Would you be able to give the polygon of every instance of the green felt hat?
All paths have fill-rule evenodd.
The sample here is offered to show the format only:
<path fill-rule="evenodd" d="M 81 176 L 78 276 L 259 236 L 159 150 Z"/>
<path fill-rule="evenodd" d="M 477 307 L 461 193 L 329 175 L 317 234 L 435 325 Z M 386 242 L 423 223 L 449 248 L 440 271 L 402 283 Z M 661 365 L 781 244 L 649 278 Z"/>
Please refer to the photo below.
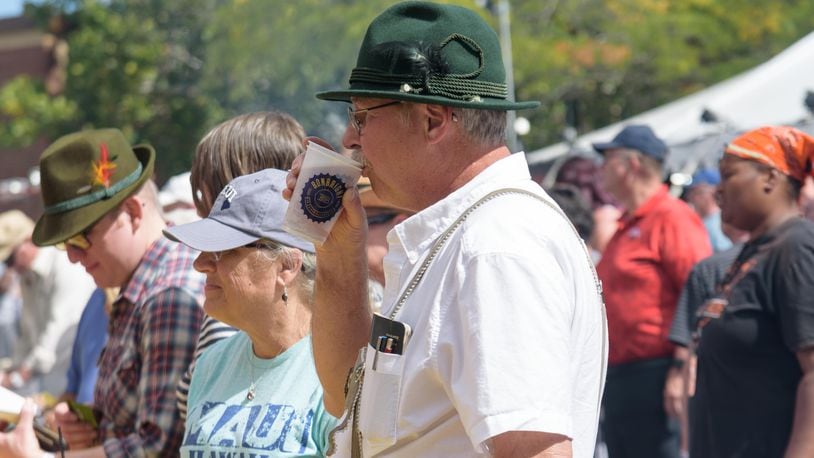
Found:
<path fill-rule="evenodd" d="M 155 152 L 150 145 L 131 146 L 119 129 L 83 130 L 61 137 L 44 151 L 40 159 L 41 189 L 44 206 L 44 212 L 37 222 L 32 237 L 34 243 L 41 246 L 57 244 L 87 229 L 134 192 L 153 175 Z"/>
<path fill-rule="evenodd" d="M 415 1 L 408 1 L 394 5 L 375 18 L 368 28 L 359 52 L 356 66 L 351 72 L 349 89 L 317 93 L 317 97 L 324 100 L 349 102 L 351 97 L 381 98 L 476 109 L 513 110 L 539 107 L 539 102 L 513 102 L 508 99 L 508 93 L 498 37 L 485 21 L 473 11 L 457 6 Z"/>

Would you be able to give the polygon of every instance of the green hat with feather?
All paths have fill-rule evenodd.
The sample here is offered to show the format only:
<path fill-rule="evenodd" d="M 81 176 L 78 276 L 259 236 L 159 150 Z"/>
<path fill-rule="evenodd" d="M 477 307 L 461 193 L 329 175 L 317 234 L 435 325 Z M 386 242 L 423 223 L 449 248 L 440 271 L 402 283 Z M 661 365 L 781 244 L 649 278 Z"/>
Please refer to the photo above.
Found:
<path fill-rule="evenodd" d="M 155 155 L 154 149 L 148 145 L 131 146 L 121 131 L 117 129 L 98 129 L 82 131 L 66 135 L 58 139 L 44 151 L 40 158 L 41 190 L 44 207 L 44 212 L 37 222 L 31 240 L 37 245 L 44 246 L 58 244 L 84 231 L 140 188 L 153 174 Z"/>

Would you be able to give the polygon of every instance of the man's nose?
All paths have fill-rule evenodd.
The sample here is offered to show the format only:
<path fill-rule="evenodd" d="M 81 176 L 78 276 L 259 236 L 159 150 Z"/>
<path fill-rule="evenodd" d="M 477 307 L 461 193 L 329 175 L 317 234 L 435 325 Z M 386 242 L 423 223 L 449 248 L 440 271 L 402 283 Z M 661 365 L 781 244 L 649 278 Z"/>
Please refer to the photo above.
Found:
<path fill-rule="evenodd" d="M 360 136 L 356 129 L 348 122 L 344 133 L 342 139 L 342 144 L 344 148 L 351 150 L 357 150 L 362 146 L 359 144 Z"/>
<path fill-rule="evenodd" d="M 66 250 L 68 258 L 71 263 L 79 263 L 84 256 L 85 251 L 71 245 L 66 245 Z"/>

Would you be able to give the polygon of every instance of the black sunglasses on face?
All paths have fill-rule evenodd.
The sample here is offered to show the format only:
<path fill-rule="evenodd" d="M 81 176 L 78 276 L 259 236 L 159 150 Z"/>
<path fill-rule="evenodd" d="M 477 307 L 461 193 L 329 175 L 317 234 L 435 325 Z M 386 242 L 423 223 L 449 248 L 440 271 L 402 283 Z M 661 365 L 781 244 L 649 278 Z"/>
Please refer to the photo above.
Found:
<path fill-rule="evenodd" d="M 371 215 L 367 216 L 368 226 L 384 224 L 394 219 L 399 213 L 391 212 L 393 213 L 383 213 L 375 215 Z"/>
<path fill-rule="evenodd" d="M 3 262 L 8 267 L 12 267 L 14 264 L 16 252 L 15 248 L 10 254 Z"/>

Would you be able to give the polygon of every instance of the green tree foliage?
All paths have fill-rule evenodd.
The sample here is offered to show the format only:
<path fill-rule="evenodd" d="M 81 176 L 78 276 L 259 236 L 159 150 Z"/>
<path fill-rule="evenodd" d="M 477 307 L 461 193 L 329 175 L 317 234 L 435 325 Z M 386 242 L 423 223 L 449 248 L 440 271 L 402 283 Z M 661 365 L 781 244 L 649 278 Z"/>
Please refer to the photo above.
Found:
<path fill-rule="evenodd" d="M 228 116 L 249 111 L 276 109 L 289 113 L 299 120 L 309 134 L 321 136 L 338 145 L 347 122 L 344 105 L 317 101 L 314 95 L 318 91 L 347 87 L 349 74 L 355 63 L 359 45 L 369 22 L 380 12 L 397 1 L 391 0 L 297 0 L 235 0 L 225 2 L 218 8 L 206 30 L 207 51 L 204 67 L 204 91 L 213 96 Z M 470 0 L 450 2 L 473 7 Z"/>
<path fill-rule="evenodd" d="M 114 0 L 107 2 L 77 0 L 73 1 L 49 1 L 27 6 L 28 13 L 46 26 L 58 18 L 66 23 L 60 37 L 67 41 L 70 55 L 64 92 L 58 97 L 49 97 L 42 85 L 21 77 L 0 89 L 0 115 L 7 120 L 7 126 L 0 133 L 0 143 L 17 145 L 29 143 L 39 136 L 52 138 L 84 128 L 119 127 L 134 143 L 145 141 L 156 146 L 159 176 L 165 178 L 188 167 L 192 151 L 216 110 L 214 101 L 198 89 L 201 64 L 200 30 L 214 5 L 200 0 L 178 0 L 171 2 L 140 0 Z"/>
<path fill-rule="evenodd" d="M 523 114 L 531 119 L 533 128 L 524 143 L 537 147 L 558 141 L 566 121 L 573 121 L 580 132 L 589 131 L 628 117 L 708 86 L 763 62 L 814 29 L 814 3 L 807 0 L 786 0 L 779 2 L 728 0 L 513 0 L 512 27 L 516 81 L 520 97 L 542 100 L 542 109 Z M 568 119 L 568 106 L 573 117 Z"/>
<path fill-rule="evenodd" d="M 71 49 L 64 93 L 49 97 L 41 84 L 21 77 L 0 89 L 0 143 L 28 143 L 42 134 L 51 138 L 85 127 L 119 126 L 136 142 L 146 140 L 157 147 L 159 176 L 164 178 L 187 167 L 197 140 L 215 124 L 242 112 L 273 109 L 285 110 L 301 121 L 309 134 L 320 135 L 337 144 L 346 122 L 342 104 L 319 102 L 313 93 L 345 86 L 367 23 L 394 0 L 107 0 L 41 0 L 27 10 L 46 26 L 56 17 L 64 17 L 68 26 L 62 35 Z M 582 132 L 597 128 L 708 86 L 762 62 L 814 29 L 814 3 L 809 0 L 782 0 L 771 2 L 732 0 L 511 0 L 512 43 L 517 99 L 543 101 L 541 109 L 520 113 L 531 120 L 532 130 L 523 140 L 527 151 L 558 141 L 565 124 L 572 123 Z M 497 18 L 473 0 L 453 1 L 476 10 L 497 29 Z"/>
<path fill-rule="evenodd" d="M 267 0 L 242 0 L 223 3 L 216 11 L 205 32 L 207 50 L 204 68 L 204 90 L 218 100 L 221 107 L 229 116 L 244 112 L 274 109 L 285 111 L 296 117 L 310 133 L 334 138 L 340 126 L 344 127 L 345 119 L 339 108 L 316 100 L 314 95 L 318 90 L 345 82 L 355 59 L 356 50 L 369 20 L 389 2 L 377 1 Z"/>
<path fill-rule="evenodd" d="M 44 130 L 58 130 L 59 126 L 66 120 L 76 116 L 77 105 L 63 96 L 50 97 L 46 92 L 42 83 L 26 77 L 17 77 L 9 82 L 0 89 L 0 116 L 9 121 L 0 123 L 0 139 L 4 139 L 6 144 L 19 145 L 25 145 L 33 143 Z"/>

